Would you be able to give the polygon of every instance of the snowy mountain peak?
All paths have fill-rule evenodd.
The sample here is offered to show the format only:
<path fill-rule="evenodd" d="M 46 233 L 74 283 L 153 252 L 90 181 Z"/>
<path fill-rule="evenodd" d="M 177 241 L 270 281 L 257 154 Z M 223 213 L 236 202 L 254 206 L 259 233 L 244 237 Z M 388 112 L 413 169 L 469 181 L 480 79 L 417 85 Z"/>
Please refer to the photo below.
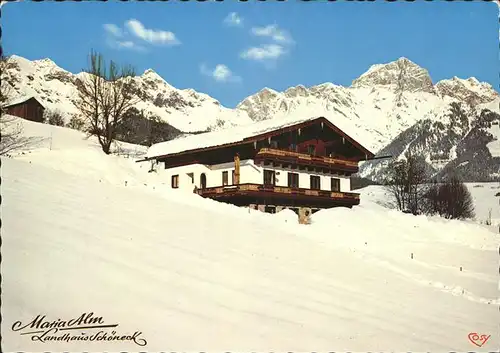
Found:
<path fill-rule="evenodd" d="M 264 88 L 260 90 L 258 94 L 269 95 L 279 94 L 278 93 L 278 92 L 268 87 L 264 87 Z"/>
<path fill-rule="evenodd" d="M 270 88 L 266 87 L 262 89 L 257 93 L 253 95 L 248 97 L 240 103 L 238 104 L 237 109 L 241 109 L 245 110 L 245 106 L 252 104 L 258 103 L 259 104 L 264 104 L 277 97 L 280 93 Z"/>
<path fill-rule="evenodd" d="M 383 87 L 395 92 L 425 92 L 435 94 L 436 92 L 429 74 L 427 70 L 421 67 L 405 57 L 401 57 L 395 61 L 389 63 L 372 65 L 366 72 L 352 82 L 351 88 L 375 87 L 376 86 Z"/>
<path fill-rule="evenodd" d="M 407 64 L 419 66 L 417 65 L 413 62 L 407 58 L 405 57 L 401 57 L 399 58 L 395 61 L 403 64 Z"/>
<path fill-rule="evenodd" d="M 467 81 L 473 84 L 480 84 L 480 83 L 475 77 L 471 77 L 467 79 Z"/>
<path fill-rule="evenodd" d="M 300 96 L 305 97 L 309 95 L 309 92 L 307 88 L 303 85 L 296 85 L 298 86 L 288 88 L 284 93 L 286 94 L 284 95 L 291 98 Z"/>
<path fill-rule="evenodd" d="M 452 78 L 439 81 L 435 86 L 440 95 L 447 96 L 463 101 L 470 105 L 473 105 L 487 103 L 499 97 L 499 95 L 489 83 L 478 81 L 474 76 L 467 79 L 462 79 L 456 76 Z"/>
<path fill-rule="evenodd" d="M 156 80 L 165 81 L 160 75 L 153 70 L 154 69 L 148 68 L 150 69 L 145 70 L 143 74 L 141 76 L 144 78 L 153 79 L 151 80 Z"/>
<path fill-rule="evenodd" d="M 330 82 L 324 82 L 324 83 L 314 86 L 313 89 L 317 90 L 321 90 L 334 89 L 340 86 L 338 86 Z"/>
<path fill-rule="evenodd" d="M 279 98 L 282 94 L 272 89 L 266 87 L 254 95 L 248 97 L 237 105 L 236 109 L 246 112 L 251 119 L 255 121 L 259 121 L 269 119 L 274 110 L 274 104 Z"/>
<path fill-rule="evenodd" d="M 242 123 L 252 122 L 244 112 L 235 111 L 221 106 L 219 102 L 207 95 L 191 89 L 185 90 L 178 89 L 170 85 L 152 69 L 148 69 L 141 75 L 135 76 L 129 80 L 131 93 L 139 100 L 135 107 L 157 117 L 183 132 L 196 132 Z M 27 96 L 36 96 L 48 111 L 59 111 L 67 123 L 74 116 L 81 115 L 75 104 L 78 94 L 79 82 L 88 75 L 83 72 L 74 74 L 59 67 L 50 59 L 31 61 L 22 57 L 13 55 L 9 57 L 5 71 L 1 72 L 2 84 L 8 83 L 12 88 L 12 98 Z"/>
<path fill-rule="evenodd" d="M 55 62 L 48 58 L 42 58 L 44 59 L 34 60 L 33 62 L 35 65 L 48 66 L 58 67 Z"/>
<path fill-rule="evenodd" d="M 163 86 L 168 90 L 174 90 L 176 89 L 172 86 L 162 77 L 155 71 L 153 69 L 149 68 L 150 69 L 145 70 L 143 74 L 137 77 L 146 82 L 148 82 L 154 85 L 158 85 Z"/>

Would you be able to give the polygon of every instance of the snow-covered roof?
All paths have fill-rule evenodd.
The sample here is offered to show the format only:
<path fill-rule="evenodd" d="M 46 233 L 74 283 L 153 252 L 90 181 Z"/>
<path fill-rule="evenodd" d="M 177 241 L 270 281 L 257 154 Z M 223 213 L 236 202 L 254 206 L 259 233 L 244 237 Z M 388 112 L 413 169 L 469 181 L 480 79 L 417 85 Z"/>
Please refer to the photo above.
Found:
<path fill-rule="evenodd" d="M 34 98 L 43 106 L 39 99 L 38 99 L 33 95 L 22 95 L 8 101 L 4 104 L 4 107 L 7 107 L 23 103 L 29 100 L 30 99 Z"/>
<path fill-rule="evenodd" d="M 155 144 L 150 147 L 146 154 L 146 159 L 182 152 L 204 148 L 219 146 L 227 144 L 240 142 L 248 138 L 258 135 L 273 131 L 320 118 L 319 116 L 308 117 L 293 115 L 295 116 L 288 116 L 266 120 L 260 122 L 241 125 L 216 131 L 183 137 L 168 141 Z M 325 118 L 333 124 L 332 119 Z"/>

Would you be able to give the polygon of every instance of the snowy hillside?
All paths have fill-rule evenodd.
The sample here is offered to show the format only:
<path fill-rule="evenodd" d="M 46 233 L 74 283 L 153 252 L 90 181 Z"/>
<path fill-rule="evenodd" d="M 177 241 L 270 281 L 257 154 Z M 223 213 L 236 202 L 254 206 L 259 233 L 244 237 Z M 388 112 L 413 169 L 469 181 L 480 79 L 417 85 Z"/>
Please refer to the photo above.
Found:
<path fill-rule="evenodd" d="M 487 221 L 491 220 L 491 229 L 495 231 L 500 225 L 500 183 L 496 182 L 487 182 L 485 183 L 465 183 L 472 197 L 474 206 L 475 218 L 475 222 L 479 224 L 486 224 Z M 389 209 L 393 209 L 394 205 L 387 190 L 381 186 L 376 186 L 372 185 L 355 191 L 361 193 L 361 200 L 379 205 Z M 500 247 L 500 239 L 497 241 Z"/>
<path fill-rule="evenodd" d="M 122 155 L 107 156 L 99 152 L 94 141 L 68 129 L 24 121 L 26 135 L 44 137 L 44 142 L 30 151 L 12 158 L 2 158 L 2 345 L 4 351 L 258 351 L 369 351 L 477 351 L 467 337 L 474 332 L 491 336 L 481 349 L 491 352 L 498 348 L 498 253 L 499 235 L 493 228 L 471 222 L 452 221 L 431 217 L 407 215 L 382 207 L 380 189 L 363 189 L 361 205 L 352 209 L 338 208 L 315 212 L 312 225 L 298 225 L 295 214 L 287 210 L 271 215 L 219 203 L 179 190 L 165 190 L 161 183 L 168 182 L 127 156 L 145 152 L 139 147 L 121 144 Z M 38 341 L 11 329 L 14 322 L 30 323 L 37 315 L 46 315 L 47 321 L 72 319 L 89 312 L 102 317 L 105 324 L 119 324 L 114 328 L 101 329 L 111 335 L 130 335 L 139 330 L 147 346 L 139 346 L 130 341 Z M 60 331 L 51 335 L 60 336 L 65 332 L 81 337 L 95 333 L 91 330 Z"/>
<path fill-rule="evenodd" d="M 480 106 L 473 108 L 465 104 L 452 103 L 446 111 L 437 120 L 427 119 L 421 120 L 401 133 L 386 146 L 377 153 L 382 156 L 390 155 L 395 159 L 402 159 L 407 151 L 411 151 L 415 155 L 419 155 L 424 157 L 432 174 L 438 178 L 456 174 L 466 181 L 500 181 L 500 156 L 497 149 L 500 134 L 498 128 L 500 114 Z M 387 160 L 376 160 L 361 164 L 360 175 L 373 180 L 383 181 Z M 495 100 L 497 107 L 499 100 Z"/>

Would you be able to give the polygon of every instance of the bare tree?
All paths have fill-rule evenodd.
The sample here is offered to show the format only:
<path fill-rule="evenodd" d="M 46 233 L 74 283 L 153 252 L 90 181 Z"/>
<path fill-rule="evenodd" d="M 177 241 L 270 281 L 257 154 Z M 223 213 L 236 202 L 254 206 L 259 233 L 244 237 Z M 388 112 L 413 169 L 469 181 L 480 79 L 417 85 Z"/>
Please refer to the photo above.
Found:
<path fill-rule="evenodd" d="M 391 162 L 388 167 L 388 175 L 384 183 L 389 192 L 392 196 L 398 209 L 406 212 L 410 212 L 414 214 L 419 214 L 422 210 L 424 206 L 422 202 L 428 188 L 427 182 L 428 177 L 424 159 L 407 152 L 405 160 Z"/>
<path fill-rule="evenodd" d="M 89 133 L 97 137 L 103 151 L 107 154 L 111 154 L 111 145 L 116 138 L 117 127 L 124 115 L 126 111 L 139 101 L 133 97 L 133 96 L 127 81 L 129 77 L 134 76 L 134 70 L 129 66 L 118 67 L 115 62 L 110 61 L 108 69 L 102 55 L 92 51 L 90 54 L 90 67 L 85 71 L 87 75 L 80 81 L 79 90 L 79 97 L 76 105 L 84 119 L 87 121 L 90 126 Z"/>
<path fill-rule="evenodd" d="M 15 151 L 25 149 L 31 146 L 38 139 L 23 136 L 23 130 L 22 123 L 15 117 L 4 114 L 4 108 L 7 102 L 12 99 L 13 90 L 7 79 L 7 75 L 6 75 L 9 63 L 9 57 L 1 55 L 0 58 L 0 73 L 1 77 L 0 90 L 0 155 L 3 156 Z"/>
<path fill-rule="evenodd" d="M 3 156 L 7 155 L 12 152 L 26 150 L 45 140 L 42 137 L 24 136 L 22 123 L 21 120 L 13 116 L 7 115 L 2 113 L 0 116 L 0 155 Z"/>
<path fill-rule="evenodd" d="M 6 74 L 9 62 L 9 58 L 5 56 L 1 55 L 0 58 L 0 73 L 1 77 L 0 90 L 0 105 L 1 113 L 3 113 L 5 104 L 12 98 L 12 87 L 8 82 Z"/>
<path fill-rule="evenodd" d="M 67 127 L 75 130 L 84 131 L 85 127 L 85 121 L 80 118 L 76 115 L 72 115 L 67 125 L 65 126 Z"/>
<path fill-rule="evenodd" d="M 433 214 L 438 214 L 443 217 L 450 219 L 459 219 L 474 218 L 474 206 L 472 196 L 464 183 L 456 176 L 452 176 L 451 178 L 440 184 L 434 182 L 428 191 L 425 196 L 427 203 L 426 213 Z"/>
<path fill-rule="evenodd" d="M 406 173 L 406 161 L 393 161 L 389 163 L 387 170 L 388 174 L 384 183 L 386 187 L 390 194 L 393 198 L 397 208 L 400 210 L 405 210 L 407 197 L 405 197 L 405 187 L 407 178 Z"/>
<path fill-rule="evenodd" d="M 44 122 L 49 123 L 47 124 L 58 126 L 63 126 L 65 125 L 64 120 L 62 113 L 58 110 L 50 110 L 46 109 L 44 113 Z"/>
<path fill-rule="evenodd" d="M 157 116 L 142 110 L 133 107 L 124 114 L 123 118 L 117 128 L 117 138 L 121 141 L 149 146 L 156 143 L 170 140 L 182 134 L 182 132 L 174 127 L 163 121 Z"/>

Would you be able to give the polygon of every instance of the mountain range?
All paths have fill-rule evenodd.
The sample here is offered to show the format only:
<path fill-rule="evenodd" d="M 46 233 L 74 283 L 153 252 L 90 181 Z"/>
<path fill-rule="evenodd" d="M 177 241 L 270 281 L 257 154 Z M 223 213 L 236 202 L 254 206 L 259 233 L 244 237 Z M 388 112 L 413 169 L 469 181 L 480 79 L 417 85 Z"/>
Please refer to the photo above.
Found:
<path fill-rule="evenodd" d="M 309 87 L 299 85 L 280 92 L 267 87 L 246 98 L 233 109 L 222 106 L 220 102 L 206 94 L 190 89 L 178 89 L 170 85 L 151 68 L 131 79 L 134 95 L 141 99 L 136 108 L 153 114 L 184 133 L 197 133 L 291 115 L 326 116 L 379 156 L 389 155 L 396 159 L 403 158 L 408 150 L 423 156 L 432 174 L 446 177 L 450 172 L 457 173 L 466 181 L 500 181 L 500 132 L 499 128 L 500 96 L 491 85 L 472 78 L 463 79 L 456 77 L 433 83 L 428 71 L 406 58 L 400 58 L 392 62 L 373 65 L 364 73 L 353 81 L 349 88 L 328 82 Z M 73 103 L 77 97 L 78 81 L 84 73 L 74 74 L 61 68 L 49 59 L 31 61 L 16 55 L 10 57 L 7 68 L 2 74 L 2 84 L 9 84 L 16 96 L 35 95 L 48 110 L 59 111 L 67 121 L 79 112 Z M 366 161 L 361 165 L 359 175 L 377 181 L 383 180 L 387 160 Z"/>

